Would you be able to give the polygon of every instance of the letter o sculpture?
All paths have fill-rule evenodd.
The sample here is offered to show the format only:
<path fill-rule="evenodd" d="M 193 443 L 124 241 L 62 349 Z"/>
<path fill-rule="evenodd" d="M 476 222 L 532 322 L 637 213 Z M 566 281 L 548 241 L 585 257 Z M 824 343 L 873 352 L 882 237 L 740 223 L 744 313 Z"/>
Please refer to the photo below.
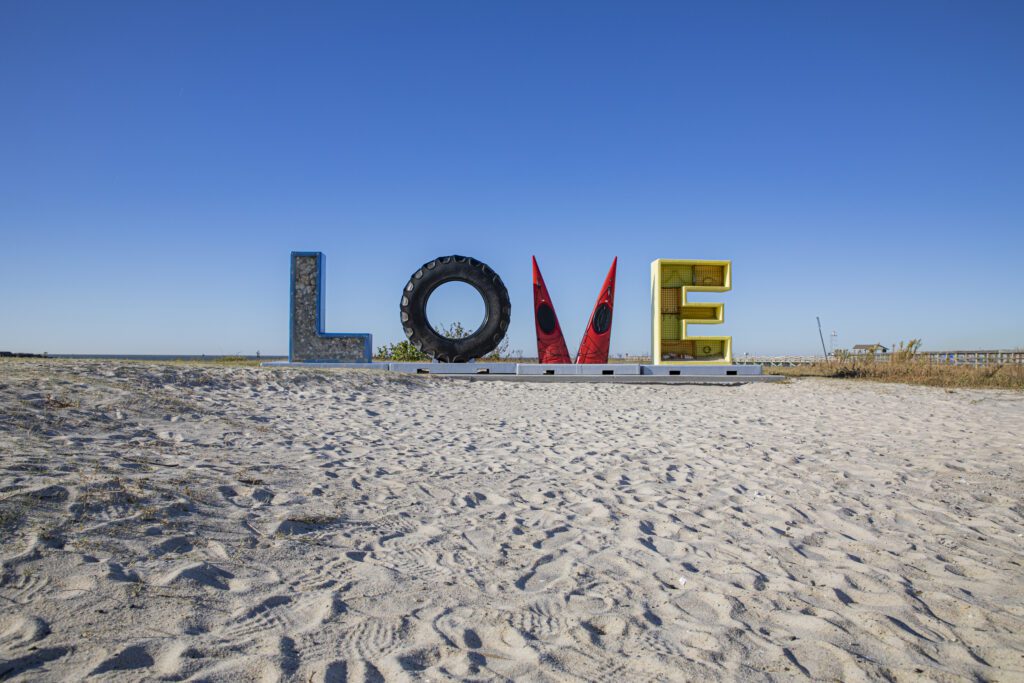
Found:
<path fill-rule="evenodd" d="M 487 264 L 470 257 L 452 255 L 435 259 L 425 264 L 412 275 L 402 294 L 400 314 L 404 332 L 412 344 L 422 352 L 441 362 L 463 362 L 482 357 L 496 348 L 506 334 L 510 322 L 511 306 L 507 289 L 499 276 Z M 481 296 L 485 306 L 484 320 L 480 327 L 469 336 L 461 339 L 451 339 L 440 334 L 429 323 L 426 312 L 428 298 L 441 285 L 452 281 L 470 284 Z"/>

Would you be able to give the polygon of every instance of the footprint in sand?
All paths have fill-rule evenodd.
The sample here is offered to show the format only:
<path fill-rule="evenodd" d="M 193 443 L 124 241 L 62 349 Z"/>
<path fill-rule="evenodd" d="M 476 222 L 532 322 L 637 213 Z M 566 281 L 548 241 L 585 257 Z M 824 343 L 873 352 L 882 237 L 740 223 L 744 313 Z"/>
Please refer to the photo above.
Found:
<path fill-rule="evenodd" d="M 174 536 L 154 545 L 151 549 L 152 554 L 156 556 L 160 556 L 168 554 L 184 554 L 189 552 L 194 548 L 192 543 L 186 536 Z"/>
<path fill-rule="evenodd" d="M 563 554 L 557 557 L 551 554 L 541 558 L 534 566 L 532 570 L 516 581 L 516 587 L 526 592 L 536 592 L 549 589 L 558 581 L 566 579 L 574 560 L 567 554 Z"/>
<path fill-rule="evenodd" d="M 16 574 L 12 580 L 7 580 L 4 585 L 0 586 L 0 595 L 15 603 L 24 604 L 31 602 L 50 585 L 51 581 L 48 576 L 32 573 L 27 574 Z"/>
<path fill-rule="evenodd" d="M 243 610 L 223 629 L 222 636 L 230 640 L 239 641 L 247 640 L 262 634 L 280 634 L 284 633 L 295 635 L 316 629 L 336 616 L 348 610 L 336 590 L 323 590 L 317 592 L 289 595 L 277 595 L 266 598 L 254 606 Z"/>
<path fill-rule="evenodd" d="M 367 617 L 358 622 L 351 628 L 341 633 L 335 642 L 334 647 L 349 655 L 351 659 L 377 660 L 396 651 L 407 638 L 411 629 L 408 617 L 393 617 L 383 618 Z"/>
<path fill-rule="evenodd" d="M 0 677 L 4 678 L 11 677 L 43 667 L 49 663 L 61 659 L 72 650 L 64 647 L 53 647 L 35 650 L 21 656 L 0 661 Z"/>
<path fill-rule="evenodd" d="M 223 590 L 229 589 L 229 581 L 234 578 L 233 574 L 211 563 L 205 562 L 197 562 L 180 566 L 156 579 L 153 583 L 159 586 L 169 586 L 181 583 L 191 583 L 202 587 Z"/>
<path fill-rule="evenodd" d="M 139 645 L 133 645 L 104 660 L 100 665 L 93 669 L 90 675 L 96 675 L 113 672 L 148 668 L 156 662 L 145 646 Z"/>
<path fill-rule="evenodd" d="M 580 536 L 579 532 L 568 525 L 561 525 L 545 531 L 545 538 L 534 543 L 534 547 L 549 551 L 557 549 L 575 542 Z"/>
<path fill-rule="evenodd" d="M 443 636 L 446 641 L 458 648 L 458 652 L 449 659 L 453 672 L 458 671 L 460 676 L 478 675 L 486 669 L 503 677 L 527 677 L 528 672 L 536 666 L 539 660 L 538 652 L 530 647 L 522 632 L 507 622 L 508 614 L 493 610 L 459 607 L 447 611 L 434 620 L 434 629 Z M 460 658 L 465 658 L 460 662 L 456 661 Z"/>
<path fill-rule="evenodd" d="M 31 615 L 20 614 L 5 618 L 0 623 L 0 650 L 7 650 L 28 645 L 44 638 L 50 633 L 49 625 L 44 619 Z"/>

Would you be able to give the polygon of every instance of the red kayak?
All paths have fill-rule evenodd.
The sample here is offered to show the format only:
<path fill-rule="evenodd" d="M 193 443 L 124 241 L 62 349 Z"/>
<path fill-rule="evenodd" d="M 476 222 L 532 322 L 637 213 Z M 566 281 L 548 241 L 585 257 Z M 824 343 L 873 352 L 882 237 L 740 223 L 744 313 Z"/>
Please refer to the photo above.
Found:
<path fill-rule="evenodd" d="M 576 364 L 603 364 L 608 362 L 613 309 L 617 258 L 616 256 L 601 289 L 576 358 Z"/>
<path fill-rule="evenodd" d="M 535 317 L 539 362 L 543 364 L 554 363 L 563 363 L 567 364 L 572 362 L 549 294 L 541 274 L 535 257 L 533 257 L 533 285 Z"/>

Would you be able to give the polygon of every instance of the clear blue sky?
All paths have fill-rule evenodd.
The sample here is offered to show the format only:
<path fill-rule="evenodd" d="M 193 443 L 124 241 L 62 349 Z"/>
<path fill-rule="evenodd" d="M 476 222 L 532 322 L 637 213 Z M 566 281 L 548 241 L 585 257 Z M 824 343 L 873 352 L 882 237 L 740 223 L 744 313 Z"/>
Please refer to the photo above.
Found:
<path fill-rule="evenodd" d="M 397 312 L 401 288 L 415 267 L 436 256 L 461 252 L 488 262 L 504 278 L 513 300 L 512 347 L 534 352 L 529 256 L 537 255 L 573 351 L 613 255 L 620 257 L 612 352 L 643 352 L 649 348 L 649 262 L 656 257 L 733 259 L 734 291 L 702 299 L 725 301 L 726 324 L 705 331 L 734 335 L 737 353 L 802 353 L 820 348 L 813 316 L 838 333 L 837 346 L 922 337 L 926 348 L 1024 346 L 1024 2 L 456 3 L 40 2 L 5 0 L 0 9 L 0 350 L 87 353 L 281 353 L 287 349 L 288 264 L 291 250 L 320 250 L 328 255 L 328 330 L 373 333 L 375 344 L 403 339 Z M 455 297 L 436 316 L 470 319 L 480 306 Z"/>

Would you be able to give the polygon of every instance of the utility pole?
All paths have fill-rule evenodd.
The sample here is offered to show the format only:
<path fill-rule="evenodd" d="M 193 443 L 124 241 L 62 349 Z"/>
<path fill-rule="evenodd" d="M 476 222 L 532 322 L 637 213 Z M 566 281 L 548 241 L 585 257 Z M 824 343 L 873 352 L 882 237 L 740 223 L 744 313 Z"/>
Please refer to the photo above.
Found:
<path fill-rule="evenodd" d="M 828 352 L 826 348 L 824 340 L 821 326 L 820 317 L 816 316 L 820 340 L 821 340 L 822 347 L 826 362 L 829 360 Z"/>

